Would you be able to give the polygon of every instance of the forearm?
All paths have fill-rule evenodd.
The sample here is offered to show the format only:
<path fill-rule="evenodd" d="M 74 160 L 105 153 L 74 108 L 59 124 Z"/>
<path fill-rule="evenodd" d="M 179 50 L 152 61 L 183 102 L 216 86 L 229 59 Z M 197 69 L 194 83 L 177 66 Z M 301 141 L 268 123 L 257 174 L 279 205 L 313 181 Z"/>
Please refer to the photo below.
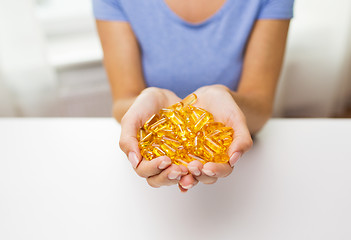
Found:
<path fill-rule="evenodd" d="M 251 134 L 256 134 L 264 125 L 268 121 L 271 116 L 272 112 L 272 104 L 273 106 L 272 100 L 268 100 L 254 95 L 250 95 L 242 94 L 237 92 L 231 91 L 231 93 L 235 101 L 238 105 L 244 114 L 245 115 L 248 127 Z"/>
<path fill-rule="evenodd" d="M 115 100 L 113 104 L 113 116 L 120 124 L 121 120 L 130 107 L 134 102 L 137 96 L 132 97 Z"/>

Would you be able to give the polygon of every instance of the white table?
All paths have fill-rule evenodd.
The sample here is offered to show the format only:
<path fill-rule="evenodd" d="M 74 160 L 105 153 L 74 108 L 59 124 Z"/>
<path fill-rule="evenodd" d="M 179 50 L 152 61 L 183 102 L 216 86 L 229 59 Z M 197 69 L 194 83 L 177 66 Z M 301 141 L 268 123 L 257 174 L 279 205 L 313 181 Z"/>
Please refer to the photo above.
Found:
<path fill-rule="evenodd" d="M 19 239 L 32 240 L 61 239 L 210 239 L 251 239 L 255 240 L 270 239 L 286 240 L 291 239 L 351 239 L 351 120 L 271 120 L 256 138 L 253 149 L 242 158 L 231 176 L 210 186 L 200 184 L 186 194 L 180 193 L 175 186 L 153 189 L 133 172 L 128 161 L 118 148 L 119 126 L 113 119 L 1 119 L 0 124 L 0 240 Z"/>

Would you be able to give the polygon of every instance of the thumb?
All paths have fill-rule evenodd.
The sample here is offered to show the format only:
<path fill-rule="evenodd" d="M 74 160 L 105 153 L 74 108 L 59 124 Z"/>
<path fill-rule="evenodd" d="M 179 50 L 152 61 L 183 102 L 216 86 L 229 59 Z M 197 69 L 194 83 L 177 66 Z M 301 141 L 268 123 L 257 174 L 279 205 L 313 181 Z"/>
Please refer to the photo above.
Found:
<path fill-rule="evenodd" d="M 136 168 L 140 162 L 142 158 L 138 145 L 137 134 L 137 132 L 139 128 L 138 122 L 135 118 L 129 117 L 126 114 L 121 121 L 121 129 L 122 129 L 119 142 L 119 145 L 121 149 L 127 156 L 133 167 L 134 168 Z"/>
<path fill-rule="evenodd" d="M 235 163 L 240 159 L 242 155 L 252 147 L 253 142 L 249 131 L 246 122 L 245 116 L 240 112 L 230 117 L 231 126 L 234 130 L 234 137 L 233 141 L 229 147 L 228 151 L 228 155 L 230 156 L 229 164 L 230 162 L 231 167 L 234 167 Z"/>

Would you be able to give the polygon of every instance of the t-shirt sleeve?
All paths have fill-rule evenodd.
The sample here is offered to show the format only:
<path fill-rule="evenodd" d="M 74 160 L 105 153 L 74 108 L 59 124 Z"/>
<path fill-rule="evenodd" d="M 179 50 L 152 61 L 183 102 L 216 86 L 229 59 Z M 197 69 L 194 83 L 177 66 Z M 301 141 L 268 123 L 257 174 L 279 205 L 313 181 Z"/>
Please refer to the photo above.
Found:
<path fill-rule="evenodd" d="M 293 16 L 293 12 L 294 0 L 264 0 L 261 7 L 258 17 L 258 19 L 291 19 Z"/>
<path fill-rule="evenodd" d="M 99 20 L 122 21 L 128 21 L 128 20 L 123 10 L 120 0 L 93 0 L 93 10 L 95 18 Z"/>

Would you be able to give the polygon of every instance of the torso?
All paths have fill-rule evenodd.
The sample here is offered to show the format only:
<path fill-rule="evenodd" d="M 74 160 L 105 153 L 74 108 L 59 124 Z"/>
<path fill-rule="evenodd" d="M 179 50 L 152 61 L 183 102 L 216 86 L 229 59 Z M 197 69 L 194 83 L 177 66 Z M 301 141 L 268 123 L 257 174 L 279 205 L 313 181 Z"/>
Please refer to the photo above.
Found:
<path fill-rule="evenodd" d="M 181 18 L 186 21 L 190 23 L 194 23 L 194 24 L 202 22 L 208 19 L 212 16 L 218 11 L 220 10 L 227 0 L 164 0 L 171 10 Z"/>
<path fill-rule="evenodd" d="M 267 0 L 142 0 L 103 0 L 118 3 L 131 26 L 140 46 L 143 75 L 146 85 L 161 88 L 170 89 L 182 98 L 199 88 L 205 85 L 222 84 L 233 90 L 237 89 L 240 81 L 245 47 L 253 26 L 260 12 L 262 2 Z"/>

